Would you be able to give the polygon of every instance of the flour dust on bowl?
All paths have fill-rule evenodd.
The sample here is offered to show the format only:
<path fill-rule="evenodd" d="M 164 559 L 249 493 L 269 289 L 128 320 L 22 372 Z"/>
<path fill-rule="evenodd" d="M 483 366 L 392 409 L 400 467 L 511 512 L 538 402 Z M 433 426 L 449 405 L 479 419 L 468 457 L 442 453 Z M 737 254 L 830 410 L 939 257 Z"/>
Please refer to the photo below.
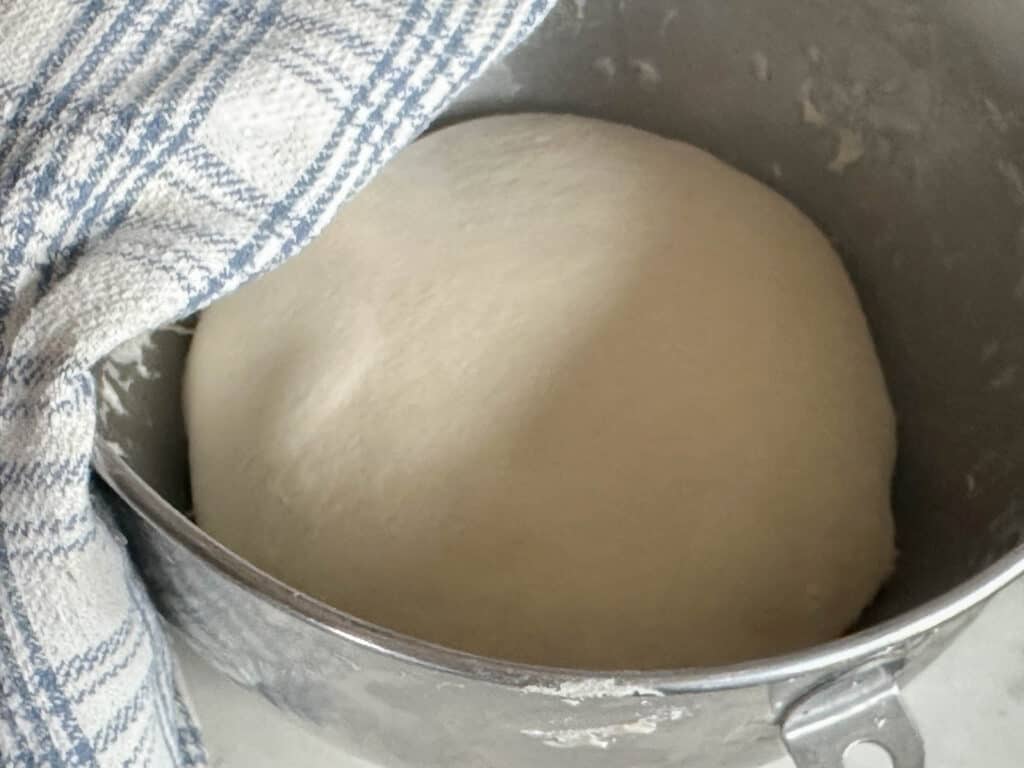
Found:
<path fill-rule="evenodd" d="M 779 190 L 825 230 L 842 256 L 868 317 L 898 418 L 899 456 L 892 494 L 900 558 L 893 576 L 850 636 L 799 653 L 722 668 L 596 673 L 506 663 L 430 645 L 355 619 L 280 584 L 219 545 L 189 521 L 188 461 L 180 407 L 181 374 L 190 339 L 187 327 L 158 331 L 116 352 L 98 368 L 101 433 L 94 463 L 118 498 L 128 542 L 162 614 L 201 655 L 230 676 L 312 723 L 353 753 L 389 766 L 751 766 L 788 750 L 800 766 L 841 766 L 848 745 L 867 740 L 884 746 L 898 768 L 921 767 L 926 751 L 899 699 L 899 685 L 933 659 L 994 593 L 1024 571 L 1019 545 L 1024 527 L 1024 118 L 1017 105 L 1024 103 L 1024 9 L 993 0 L 937 5 L 906 0 L 637 1 L 562 2 L 528 41 L 464 92 L 439 123 L 504 112 L 565 112 L 611 120 L 694 143 Z"/>

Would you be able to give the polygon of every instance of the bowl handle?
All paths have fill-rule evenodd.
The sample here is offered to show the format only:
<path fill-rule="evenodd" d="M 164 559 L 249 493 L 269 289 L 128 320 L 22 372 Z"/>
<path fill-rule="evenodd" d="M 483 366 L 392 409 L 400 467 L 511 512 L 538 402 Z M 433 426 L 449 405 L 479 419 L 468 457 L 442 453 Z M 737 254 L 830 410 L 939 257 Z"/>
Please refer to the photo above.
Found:
<path fill-rule="evenodd" d="M 783 740 L 797 768 L 843 768 L 845 755 L 856 745 L 864 743 L 874 744 L 888 754 L 892 768 L 925 768 L 924 744 L 917 728 L 904 707 L 897 682 L 886 663 L 879 662 L 852 670 L 813 689 L 786 711 L 782 723 Z"/>

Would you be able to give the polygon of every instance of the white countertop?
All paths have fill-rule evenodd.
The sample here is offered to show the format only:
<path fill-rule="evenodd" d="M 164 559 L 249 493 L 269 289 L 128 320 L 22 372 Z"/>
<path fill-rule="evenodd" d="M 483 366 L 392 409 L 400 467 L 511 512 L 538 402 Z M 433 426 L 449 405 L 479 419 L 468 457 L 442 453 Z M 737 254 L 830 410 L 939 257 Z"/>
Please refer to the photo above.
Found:
<path fill-rule="evenodd" d="M 1000 594 L 939 660 L 909 685 L 904 695 L 926 741 L 929 768 L 1018 768 L 1024 764 L 1024 582 L 1016 583 Z M 364 762 L 346 755 L 305 729 L 298 720 L 277 710 L 259 696 L 228 681 L 186 649 L 178 647 L 181 666 L 202 723 L 214 768 L 371 768 Z M 786 768 L 792 764 L 783 759 L 764 768 Z M 865 762 L 847 768 L 870 768 Z"/>

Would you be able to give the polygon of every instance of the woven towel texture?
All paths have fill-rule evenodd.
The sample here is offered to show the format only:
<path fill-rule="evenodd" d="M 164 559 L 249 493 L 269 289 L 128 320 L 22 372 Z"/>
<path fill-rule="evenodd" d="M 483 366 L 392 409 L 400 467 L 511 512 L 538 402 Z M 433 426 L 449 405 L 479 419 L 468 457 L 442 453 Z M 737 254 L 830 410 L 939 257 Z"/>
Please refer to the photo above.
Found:
<path fill-rule="evenodd" d="M 396 150 L 413 139 L 459 89 L 541 20 L 550 0 L 0 0 L 0 766 L 200 766 L 207 761 L 156 615 L 99 500 L 90 490 L 90 455 L 94 436 L 95 394 L 89 367 L 123 340 L 193 311 L 290 255 L 308 241 Z"/>

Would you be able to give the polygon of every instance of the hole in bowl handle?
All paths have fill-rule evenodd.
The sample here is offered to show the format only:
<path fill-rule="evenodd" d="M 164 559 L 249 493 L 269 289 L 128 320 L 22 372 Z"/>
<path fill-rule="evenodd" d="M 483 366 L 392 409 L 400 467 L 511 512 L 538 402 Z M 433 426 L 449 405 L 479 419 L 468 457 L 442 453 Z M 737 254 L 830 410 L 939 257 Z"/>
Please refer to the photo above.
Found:
<path fill-rule="evenodd" d="M 876 744 L 888 754 L 892 768 L 925 768 L 924 744 L 918 730 L 904 707 L 897 682 L 885 665 L 880 665 L 857 669 L 815 688 L 792 706 L 784 716 L 782 723 L 783 740 L 797 768 L 844 768 L 844 758 L 854 745 L 866 742 Z"/>

